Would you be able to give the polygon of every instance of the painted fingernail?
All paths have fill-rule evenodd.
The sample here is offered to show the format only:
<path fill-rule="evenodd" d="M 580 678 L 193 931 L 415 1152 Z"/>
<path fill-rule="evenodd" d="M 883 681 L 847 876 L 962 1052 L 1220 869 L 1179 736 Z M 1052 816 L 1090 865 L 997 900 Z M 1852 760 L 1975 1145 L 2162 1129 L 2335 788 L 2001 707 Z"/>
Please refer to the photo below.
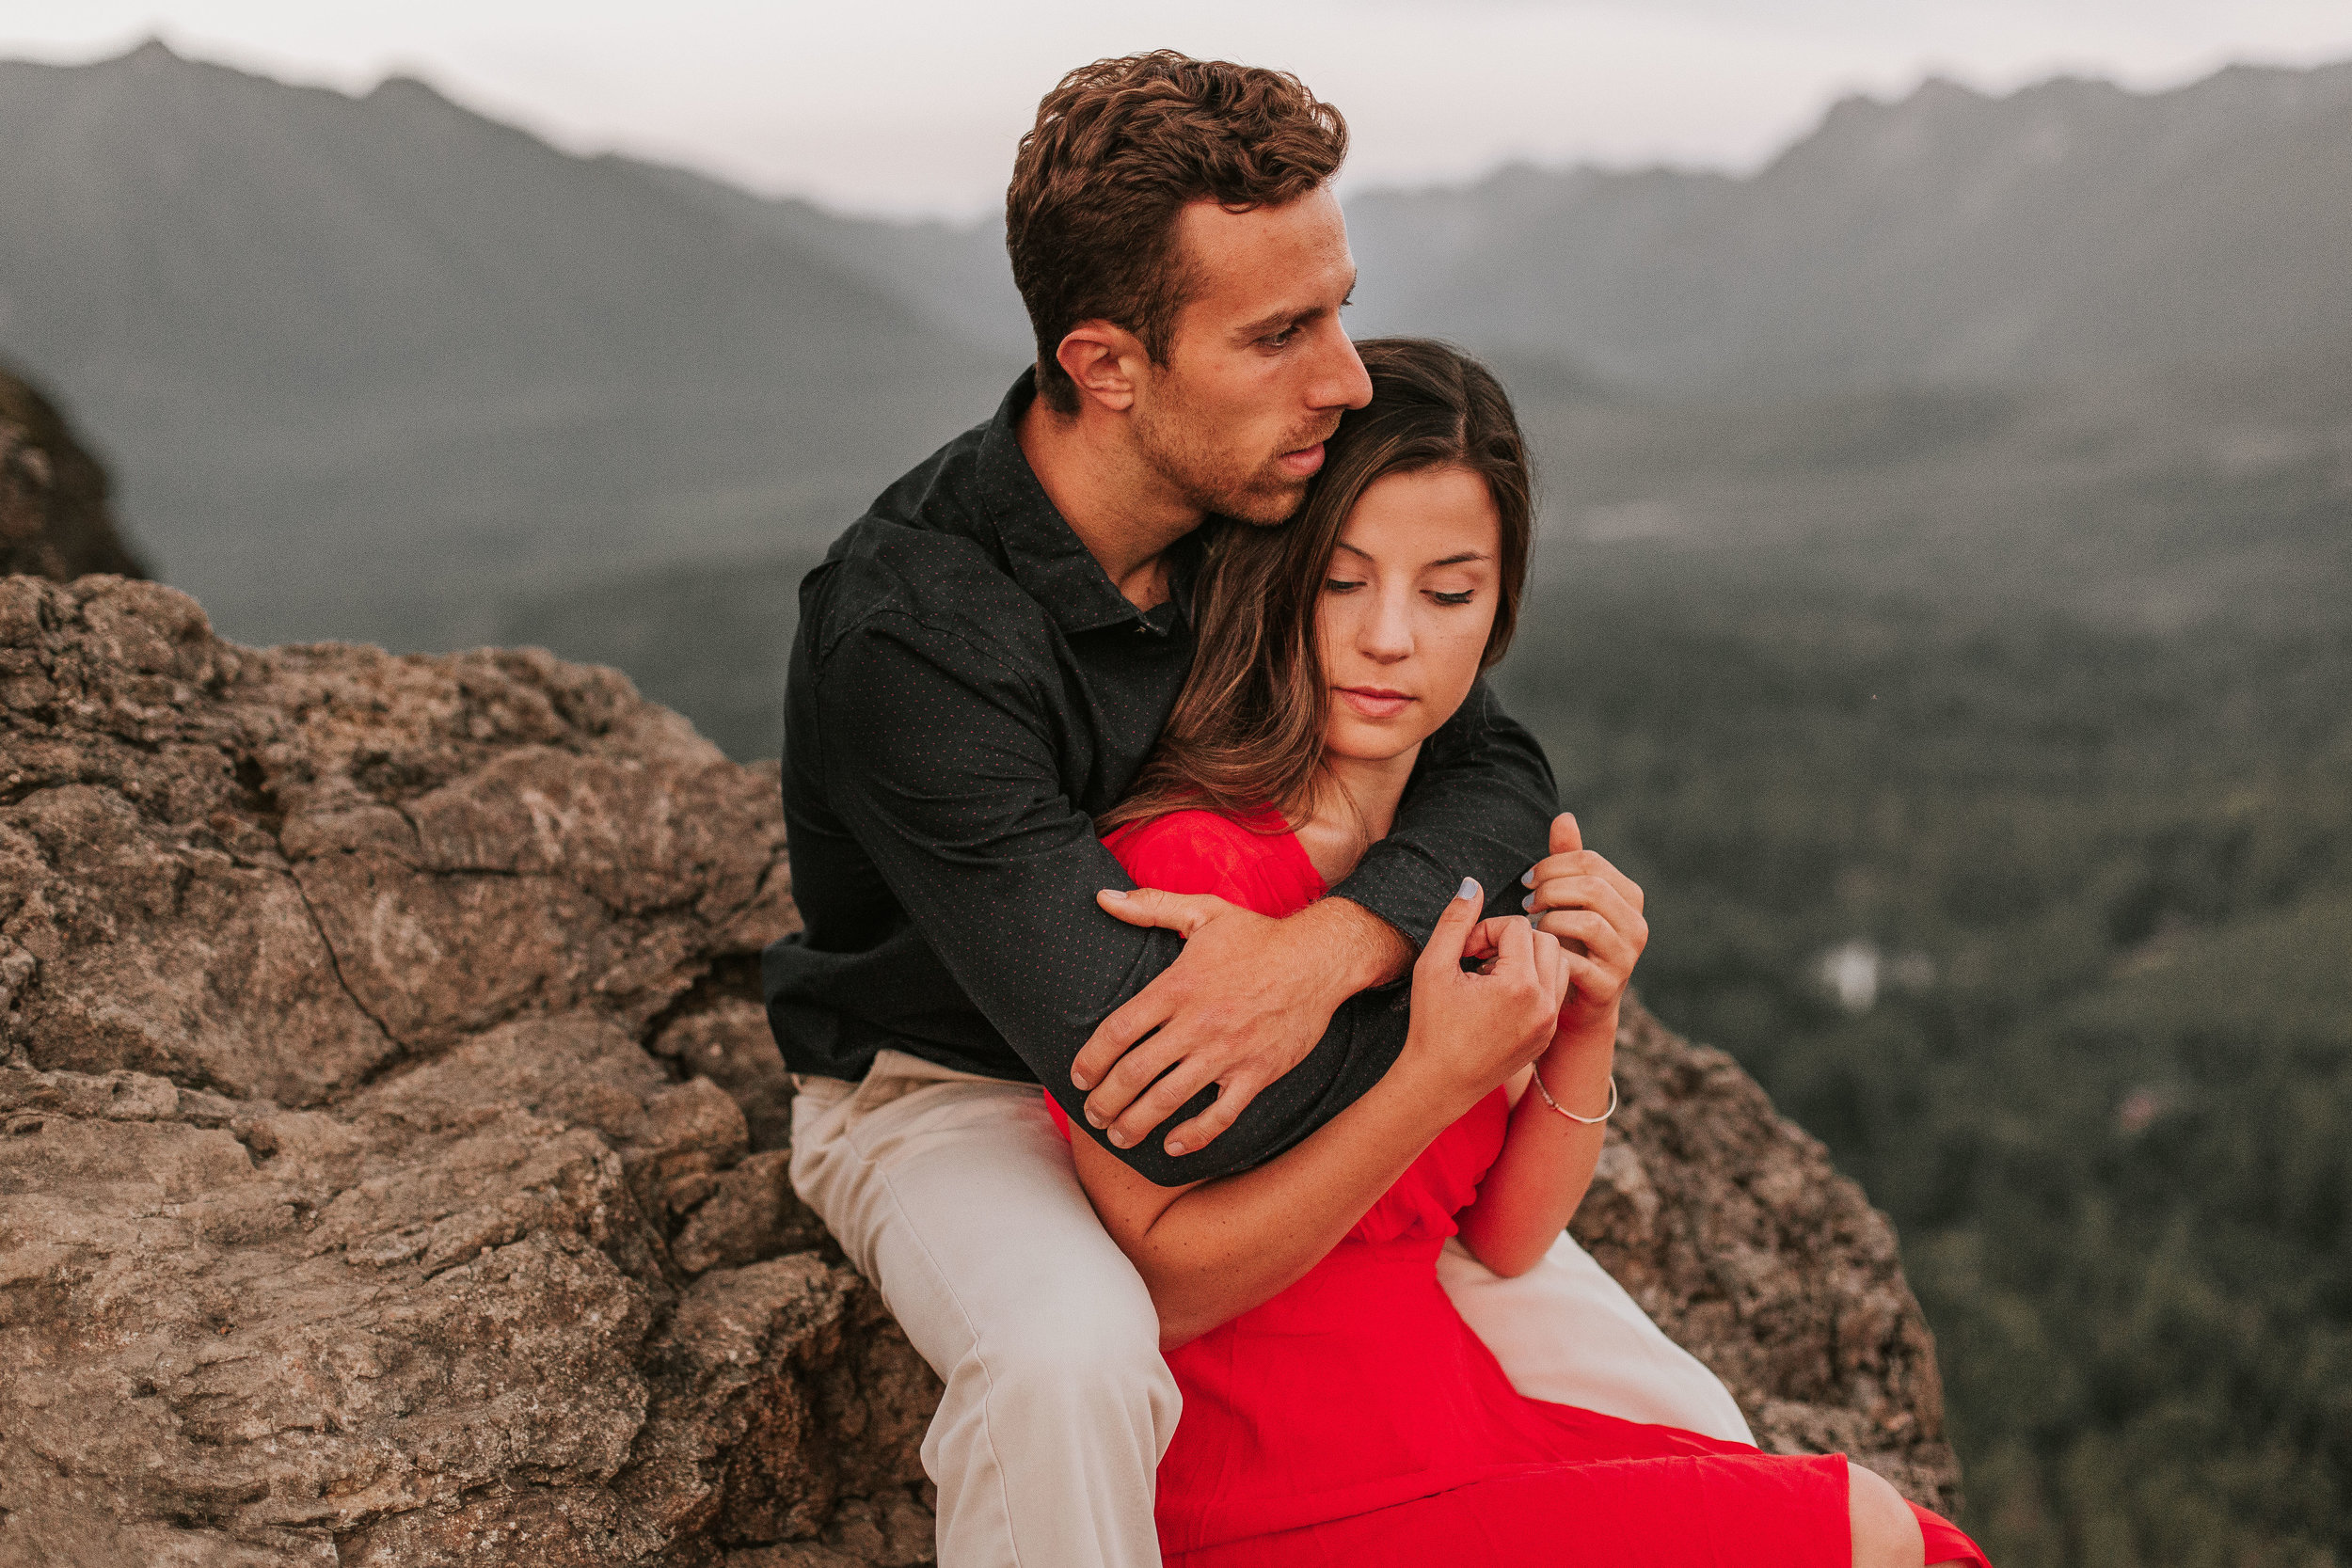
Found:
<path fill-rule="evenodd" d="M 1535 899 L 1532 893 L 1522 899 L 1521 904 L 1522 909 L 1530 913 L 1534 911 Z"/>
<path fill-rule="evenodd" d="M 1108 1125 L 1106 1119 L 1103 1117 L 1090 1107 L 1085 1109 L 1086 1118 L 1090 1125 L 1099 1131 Z"/>
<path fill-rule="evenodd" d="M 1456 898 L 1463 900 L 1475 900 L 1480 893 L 1479 883 L 1472 878 L 1465 878 L 1457 891 Z"/>
<path fill-rule="evenodd" d="M 1531 866 L 1522 876 L 1520 879 L 1523 886 L 1533 888 L 1535 884 L 1534 867 Z"/>
<path fill-rule="evenodd" d="M 1128 1148 L 1132 1140 L 1120 1131 L 1113 1130 L 1107 1132 L 1106 1137 L 1108 1142 L 1115 1148 Z"/>

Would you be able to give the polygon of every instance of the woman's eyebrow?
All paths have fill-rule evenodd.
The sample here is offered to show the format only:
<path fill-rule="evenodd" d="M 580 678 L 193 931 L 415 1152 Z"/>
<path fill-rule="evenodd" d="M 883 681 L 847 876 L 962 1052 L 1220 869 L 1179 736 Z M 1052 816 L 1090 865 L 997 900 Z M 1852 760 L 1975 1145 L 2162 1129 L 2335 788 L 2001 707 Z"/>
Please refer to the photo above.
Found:
<path fill-rule="evenodd" d="M 1488 556 L 1483 552 L 1465 552 L 1430 562 L 1429 567 L 1434 568 L 1487 560 Z"/>

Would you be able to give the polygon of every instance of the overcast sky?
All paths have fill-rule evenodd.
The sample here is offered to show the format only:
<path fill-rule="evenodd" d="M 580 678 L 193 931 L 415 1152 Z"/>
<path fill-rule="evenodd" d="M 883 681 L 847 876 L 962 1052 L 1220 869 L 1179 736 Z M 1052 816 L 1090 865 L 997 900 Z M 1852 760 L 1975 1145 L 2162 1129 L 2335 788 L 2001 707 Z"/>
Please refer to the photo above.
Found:
<path fill-rule="evenodd" d="M 1013 146 L 1041 93 L 1064 69 L 1090 58 L 1160 45 L 1293 69 L 1346 113 L 1356 135 L 1350 181 L 1379 184 L 1458 180 L 1512 158 L 1752 166 L 1810 124 L 1829 100 L 1850 91 L 1899 94 L 1931 71 L 1997 91 L 2061 71 L 2105 75 L 2141 87 L 2171 86 L 2237 59 L 2300 65 L 2352 56 L 2352 0 L 1020 0 L 985 6 L 967 0 L 667 0 L 636 4 L 453 0 L 0 0 L 0 55 L 72 61 L 99 57 L 158 33 L 182 52 L 297 80 L 360 90 L 394 70 L 423 76 L 457 100 L 581 150 L 622 150 L 698 166 L 770 193 L 795 192 L 864 212 L 970 214 L 999 202 Z"/>

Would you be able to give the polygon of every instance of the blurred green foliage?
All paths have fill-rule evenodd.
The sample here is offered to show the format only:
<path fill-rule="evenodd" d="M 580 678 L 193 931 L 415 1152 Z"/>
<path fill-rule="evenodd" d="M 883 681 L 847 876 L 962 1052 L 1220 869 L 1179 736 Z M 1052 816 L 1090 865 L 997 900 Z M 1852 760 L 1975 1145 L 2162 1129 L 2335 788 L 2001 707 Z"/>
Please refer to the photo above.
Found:
<path fill-rule="evenodd" d="M 1911 1278 L 1936 1330 L 1974 1528 L 2005 1568 L 2329 1564 L 2352 1560 L 2352 630 L 2251 633 L 2229 622 L 2159 637 L 2037 610 L 1998 616 L 1837 591 L 1712 581 L 1670 593 L 1589 581 L 1542 599 L 1503 675 L 1510 705 L 1543 736 L 1588 839 L 1645 884 L 1654 933 L 1640 985 L 1663 1019 L 1736 1054 L 1897 1221 Z M 1841 1000 L 1823 964 L 1843 948 L 1850 992 Z"/>

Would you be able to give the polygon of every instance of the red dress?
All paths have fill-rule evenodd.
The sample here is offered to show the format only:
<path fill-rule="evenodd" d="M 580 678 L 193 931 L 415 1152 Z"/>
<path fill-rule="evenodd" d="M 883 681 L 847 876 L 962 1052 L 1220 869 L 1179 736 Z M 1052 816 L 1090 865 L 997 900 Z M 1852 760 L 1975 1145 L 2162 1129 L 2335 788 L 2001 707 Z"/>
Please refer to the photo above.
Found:
<path fill-rule="evenodd" d="M 1184 1398 L 1181 1421 L 1158 1473 L 1156 1518 L 1168 1568 L 1506 1564 L 1849 1566 L 1847 1462 L 1840 1456 L 1767 1456 L 1751 1447 L 1522 1397 L 1437 1283 L 1437 1255 L 1504 1142 L 1509 1108 L 1500 1089 L 1444 1132 L 1318 1265 L 1276 1297 L 1166 1355 Z M 1262 833 L 1208 812 L 1187 811 L 1114 832 L 1108 846 L 1141 886 L 1216 895 L 1271 917 L 1292 913 L 1326 891 L 1301 845 L 1288 831 Z M 1955 1558 L 1985 1567 L 1981 1552 L 1957 1528 L 1921 1509 L 1929 1564 Z"/>

